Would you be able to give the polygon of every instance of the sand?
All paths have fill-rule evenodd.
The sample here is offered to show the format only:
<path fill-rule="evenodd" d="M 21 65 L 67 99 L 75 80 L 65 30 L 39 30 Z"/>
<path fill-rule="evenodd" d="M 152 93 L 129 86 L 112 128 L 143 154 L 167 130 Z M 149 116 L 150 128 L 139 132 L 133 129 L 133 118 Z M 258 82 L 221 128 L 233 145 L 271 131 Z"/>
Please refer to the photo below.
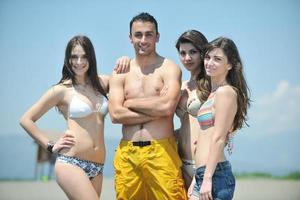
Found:
<path fill-rule="evenodd" d="M 68 199 L 64 193 L 55 181 L 50 181 L 46 182 L 40 181 L 0 181 L 0 200 L 66 200 Z M 101 199 L 106 200 L 115 200 L 114 183 L 112 178 L 105 178 L 102 189 Z"/>
<path fill-rule="evenodd" d="M 256 179 L 238 179 L 236 189 L 234 200 L 281 200 L 285 199 L 290 200 L 300 200 L 300 181 L 282 180 Z M 55 181 L 42 182 L 40 181 L 0 181 L 0 200 L 5 200 L 67 200 L 67 198 Z M 115 195 L 113 183 L 113 178 L 105 178 L 104 181 L 101 198 L 103 200 L 115 200 Z"/>

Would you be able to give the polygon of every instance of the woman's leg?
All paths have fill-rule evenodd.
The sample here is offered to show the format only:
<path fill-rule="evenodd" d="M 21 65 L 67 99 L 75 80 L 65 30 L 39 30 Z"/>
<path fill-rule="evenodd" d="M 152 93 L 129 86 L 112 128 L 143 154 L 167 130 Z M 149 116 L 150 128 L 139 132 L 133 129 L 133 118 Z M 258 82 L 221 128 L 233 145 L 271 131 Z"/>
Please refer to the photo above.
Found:
<path fill-rule="evenodd" d="M 192 181 L 193 177 L 187 170 L 186 168 L 190 166 L 187 166 L 183 165 L 182 168 L 182 175 L 185 183 L 185 187 L 187 191 Z"/>
<path fill-rule="evenodd" d="M 91 182 L 93 186 L 99 197 L 100 197 L 101 192 L 102 188 L 103 179 L 103 175 L 102 173 L 92 179 Z"/>
<path fill-rule="evenodd" d="M 93 186 L 93 185 L 82 169 L 75 165 L 69 164 L 68 163 L 56 162 L 55 166 L 56 180 L 59 185 L 63 190 L 68 197 L 69 199 L 76 200 L 88 199 L 91 200 L 99 200 L 99 197 L 97 193 L 98 193 Z"/>

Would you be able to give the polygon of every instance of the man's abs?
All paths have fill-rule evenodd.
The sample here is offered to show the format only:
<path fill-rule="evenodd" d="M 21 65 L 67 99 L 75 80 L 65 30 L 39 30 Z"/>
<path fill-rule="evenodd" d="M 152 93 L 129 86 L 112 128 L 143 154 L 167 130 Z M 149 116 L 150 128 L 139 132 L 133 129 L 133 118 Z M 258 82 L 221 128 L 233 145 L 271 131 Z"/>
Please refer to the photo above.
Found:
<path fill-rule="evenodd" d="M 123 125 L 122 130 L 123 138 L 121 139 L 132 141 L 144 141 L 155 140 L 159 139 L 166 138 L 173 136 L 174 132 L 172 117 L 173 116 L 168 116 L 170 117 L 163 117 L 143 124 L 129 125 Z"/>

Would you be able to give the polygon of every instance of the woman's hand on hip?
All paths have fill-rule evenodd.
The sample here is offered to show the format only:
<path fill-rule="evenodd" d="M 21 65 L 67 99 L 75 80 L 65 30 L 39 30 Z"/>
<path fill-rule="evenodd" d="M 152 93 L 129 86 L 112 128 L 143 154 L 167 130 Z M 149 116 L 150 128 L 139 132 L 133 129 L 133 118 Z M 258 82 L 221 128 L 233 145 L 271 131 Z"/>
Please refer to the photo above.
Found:
<path fill-rule="evenodd" d="M 204 177 L 203 180 L 200 190 L 200 199 L 203 200 L 213 200 L 212 195 L 212 178 Z"/>
<path fill-rule="evenodd" d="M 69 148 L 69 149 L 75 145 L 76 141 L 74 135 L 73 133 L 72 135 L 72 131 L 68 130 L 66 130 L 64 135 L 61 136 L 58 141 L 54 144 L 53 149 L 53 153 L 57 153 L 58 152 L 64 148 Z"/>

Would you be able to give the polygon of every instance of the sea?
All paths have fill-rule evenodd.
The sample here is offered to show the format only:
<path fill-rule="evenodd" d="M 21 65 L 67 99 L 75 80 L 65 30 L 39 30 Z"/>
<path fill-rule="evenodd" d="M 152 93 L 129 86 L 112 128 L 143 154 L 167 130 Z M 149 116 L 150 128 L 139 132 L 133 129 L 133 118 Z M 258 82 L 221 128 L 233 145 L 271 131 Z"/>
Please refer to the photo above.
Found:
<path fill-rule="evenodd" d="M 50 179 L 54 177 L 53 166 L 48 162 L 37 163 L 38 146 L 28 135 L 24 133 L 19 133 L 21 134 L 0 135 L 0 180 L 13 180 L 44 179 Z M 106 139 L 106 151 L 107 151 L 105 164 L 104 169 L 104 177 L 113 177 L 114 173 L 113 166 L 112 162 L 113 162 L 114 153 L 119 141 L 118 139 Z"/>
<path fill-rule="evenodd" d="M 285 175 L 291 172 L 300 171 L 300 161 L 299 159 L 300 149 L 298 144 L 300 140 L 296 140 L 298 133 L 294 133 L 289 135 L 285 133 L 285 137 L 279 136 L 267 137 L 263 140 L 258 140 L 246 135 L 241 135 L 235 139 L 234 146 L 234 150 L 232 155 L 227 155 L 227 159 L 231 162 L 234 173 L 246 173 L 257 172 L 268 173 L 274 175 Z M 0 134 L 0 180 L 5 180 L 50 179 L 54 177 L 53 166 L 47 162 L 41 163 L 37 163 L 37 153 L 38 147 L 36 143 L 25 133 L 5 134 Z M 114 176 L 113 161 L 115 150 L 119 143 L 119 139 L 105 138 L 106 152 L 106 159 L 104 169 L 104 176 L 109 178 Z"/>

